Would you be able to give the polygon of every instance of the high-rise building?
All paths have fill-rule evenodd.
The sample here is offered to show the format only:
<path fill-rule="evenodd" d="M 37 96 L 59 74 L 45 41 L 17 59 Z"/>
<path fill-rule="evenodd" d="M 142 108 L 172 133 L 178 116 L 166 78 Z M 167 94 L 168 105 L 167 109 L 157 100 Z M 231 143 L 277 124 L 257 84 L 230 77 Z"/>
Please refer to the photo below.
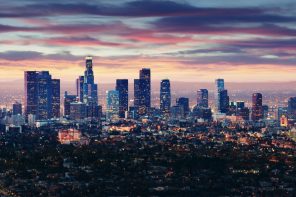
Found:
<path fill-rule="evenodd" d="M 289 97 L 288 104 L 288 109 L 287 107 L 288 117 L 290 119 L 296 119 L 296 97 L 291 97 L 290 99 Z"/>
<path fill-rule="evenodd" d="M 71 103 L 76 102 L 78 97 L 75 95 L 69 95 L 67 92 L 67 90 L 64 95 L 64 116 L 68 116 L 66 117 L 70 116 L 70 105 Z"/>
<path fill-rule="evenodd" d="M 171 103 L 171 94 L 170 81 L 169 79 L 165 79 L 161 81 L 160 88 L 160 108 L 161 112 L 165 114 L 169 114 L 170 113 Z"/>
<path fill-rule="evenodd" d="M 93 65 L 92 61 L 92 57 L 86 57 L 86 68 L 84 73 L 83 82 L 83 103 L 87 104 L 86 105 L 87 117 L 94 118 L 98 118 L 96 115 L 98 114 L 97 109 L 98 111 L 98 95 L 97 84 L 94 83 Z M 79 78 L 79 87 L 80 89 L 80 85 L 82 78 Z M 80 91 L 77 92 L 80 94 Z"/>
<path fill-rule="evenodd" d="M 185 118 L 189 113 L 190 112 L 189 103 L 189 98 L 181 97 L 179 98 L 178 98 L 176 102 L 177 104 L 177 106 L 181 106 L 181 107 L 183 110 Z"/>
<path fill-rule="evenodd" d="M 13 105 L 13 115 L 22 115 L 22 104 L 18 102 L 15 102 Z"/>
<path fill-rule="evenodd" d="M 221 90 L 219 93 L 219 105 L 220 109 L 219 112 L 224 113 L 228 113 L 229 109 L 229 100 L 228 91 L 224 89 L 225 90 Z"/>
<path fill-rule="evenodd" d="M 215 82 L 215 107 L 217 112 L 220 112 L 220 93 L 223 89 L 224 91 L 224 79 L 216 79 Z"/>
<path fill-rule="evenodd" d="M 208 108 L 208 90 L 206 89 L 201 89 L 197 91 L 197 106 L 200 107 L 204 108 Z"/>
<path fill-rule="evenodd" d="M 134 107 L 137 108 L 138 115 L 144 115 L 146 113 L 146 109 L 144 96 L 142 90 L 144 87 L 144 80 L 140 79 L 134 79 Z"/>
<path fill-rule="evenodd" d="M 138 95 L 138 99 L 140 99 L 139 104 L 139 114 L 142 115 L 146 115 L 149 110 L 151 106 L 151 72 L 149 68 L 144 68 L 140 70 L 139 76 L 138 87 L 140 87 L 139 93 Z"/>
<path fill-rule="evenodd" d="M 110 120 L 115 119 L 119 117 L 119 91 L 115 90 L 109 90 L 111 91 L 107 91 L 107 102 L 106 118 Z"/>
<path fill-rule="evenodd" d="M 262 94 L 260 93 L 254 93 L 252 96 L 252 113 L 251 117 L 253 121 L 258 121 L 262 119 L 263 119 L 263 115 L 262 100 Z"/>
<path fill-rule="evenodd" d="M 52 116 L 57 118 L 60 117 L 60 79 L 52 79 Z"/>
<path fill-rule="evenodd" d="M 27 118 L 28 118 L 28 114 L 32 114 L 36 115 L 37 113 L 37 99 L 38 101 L 37 92 L 37 72 L 35 71 L 26 71 L 24 74 L 24 110 L 26 117 Z"/>
<path fill-rule="evenodd" d="M 37 104 L 37 119 L 44 120 L 48 119 L 52 117 L 52 81 L 51 76 L 48 71 L 42 71 L 38 73 L 37 74 L 37 99 L 38 97 Z"/>
<path fill-rule="evenodd" d="M 39 71 L 41 72 L 33 71 L 26 71 L 25 74 L 25 113 L 26 117 L 28 117 L 28 114 L 32 114 L 36 116 L 36 120 L 44 120 L 49 119 L 56 115 L 59 115 L 59 108 L 60 104 L 59 97 L 60 85 L 59 80 L 52 79 L 48 71 Z"/>
<path fill-rule="evenodd" d="M 84 76 L 79 76 L 76 80 L 76 94 L 80 102 L 83 102 L 83 88 L 84 80 Z"/>
<path fill-rule="evenodd" d="M 120 118 L 124 118 L 125 116 L 125 112 L 128 111 L 128 79 L 117 79 L 116 82 L 116 89 L 119 93 L 119 116 Z"/>
<path fill-rule="evenodd" d="M 220 93 L 223 89 L 224 91 L 224 79 L 216 79 L 215 82 L 215 101 L 216 105 L 215 107 L 217 112 L 221 112 L 220 109 L 221 111 L 220 106 L 220 101 L 221 101 L 220 97 Z"/>

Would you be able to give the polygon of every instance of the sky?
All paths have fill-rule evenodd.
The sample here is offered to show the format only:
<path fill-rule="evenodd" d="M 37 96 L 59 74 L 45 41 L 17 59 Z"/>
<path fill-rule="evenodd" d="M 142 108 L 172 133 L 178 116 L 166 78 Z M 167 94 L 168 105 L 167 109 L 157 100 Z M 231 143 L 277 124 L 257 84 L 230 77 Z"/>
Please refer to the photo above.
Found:
<path fill-rule="evenodd" d="M 21 0 L 0 0 L 0 82 L 22 80 L 25 70 L 49 70 L 54 78 L 59 78 L 63 81 L 73 82 L 77 76 L 83 74 L 85 56 L 93 56 L 94 70 L 97 83 L 112 83 L 118 78 L 137 78 L 139 69 L 145 67 L 151 68 L 153 80 L 168 78 L 175 81 L 202 82 L 213 82 L 215 78 L 225 78 L 226 81 L 243 82 L 296 81 L 296 0 L 180 0 L 176 1 L 156 0 L 94 0 L 90 1 L 80 0 Z"/>

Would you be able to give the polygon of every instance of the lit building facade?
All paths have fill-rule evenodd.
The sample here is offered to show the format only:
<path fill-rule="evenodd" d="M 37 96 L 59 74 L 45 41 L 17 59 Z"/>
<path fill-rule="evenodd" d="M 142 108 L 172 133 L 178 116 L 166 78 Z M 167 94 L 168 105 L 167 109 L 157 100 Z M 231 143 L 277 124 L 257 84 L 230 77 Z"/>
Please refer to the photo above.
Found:
<path fill-rule="evenodd" d="M 197 91 L 197 106 L 200 107 L 204 108 L 208 108 L 208 90 L 206 89 L 201 89 Z"/>
<path fill-rule="evenodd" d="M 70 117 L 70 104 L 74 102 L 76 102 L 78 97 L 75 95 L 69 95 L 67 92 L 67 90 L 64 95 L 64 116 L 68 117 L 69 115 Z"/>
<path fill-rule="evenodd" d="M 170 81 L 169 79 L 165 79 L 161 81 L 160 88 L 160 109 L 163 114 L 168 114 L 170 113 L 171 103 L 171 90 Z"/>
<path fill-rule="evenodd" d="M 190 110 L 189 105 L 189 98 L 181 97 L 179 98 L 178 98 L 176 102 L 177 106 L 180 106 L 183 110 L 184 115 L 185 117 L 189 114 Z"/>
<path fill-rule="evenodd" d="M 125 118 L 125 114 L 128 110 L 128 79 L 117 79 L 116 82 L 116 90 L 118 91 L 119 95 L 119 117 L 121 118 Z"/>
<path fill-rule="evenodd" d="M 25 97 L 24 101 L 25 107 L 25 114 L 28 118 L 28 114 L 32 114 L 36 115 L 36 120 L 45 120 L 49 119 L 53 117 L 59 117 L 60 107 L 60 96 L 58 95 L 60 91 L 60 84 L 59 80 L 53 79 L 52 78 L 48 71 L 39 71 L 41 72 L 33 71 L 26 71 L 24 76 L 25 80 L 24 84 L 25 86 Z"/>
<path fill-rule="evenodd" d="M 221 109 L 221 102 L 220 104 L 221 98 L 220 100 L 221 91 L 225 90 L 224 89 L 224 79 L 216 79 L 215 82 L 215 107 L 217 112 L 222 112 L 220 111 Z"/>
<path fill-rule="evenodd" d="M 252 113 L 251 117 L 252 121 L 258 121 L 262 119 L 263 119 L 263 115 L 262 98 L 262 94 L 260 93 L 254 93 L 252 96 Z"/>
<path fill-rule="evenodd" d="M 107 103 L 106 118 L 109 120 L 115 119 L 119 117 L 119 91 L 115 90 L 109 90 L 111 91 L 107 91 Z"/>

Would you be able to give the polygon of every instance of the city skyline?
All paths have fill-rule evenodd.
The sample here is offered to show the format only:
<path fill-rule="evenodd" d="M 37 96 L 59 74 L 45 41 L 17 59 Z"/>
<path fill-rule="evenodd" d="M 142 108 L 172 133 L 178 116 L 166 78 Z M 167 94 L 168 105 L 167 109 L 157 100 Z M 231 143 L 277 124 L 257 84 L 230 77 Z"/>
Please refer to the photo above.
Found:
<path fill-rule="evenodd" d="M 89 3 L 79 0 L 56 3 L 48 1 L 39 2 L 32 0 L 27 0 L 22 2 L 10 1 L 3 4 L 6 9 L 0 12 L 0 45 L 3 49 L 0 53 L 0 81 L 15 81 L 21 79 L 24 70 L 49 70 L 54 77 L 67 81 L 74 81 L 77 77 L 75 73 L 83 72 L 83 56 L 92 55 L 96 64 L 94 71 L 96 77 L 95 82 L 109 83 L 123 75 L 130 80 L 136 78 L 137 74 L 135 71 L 145 67 L 151 68 L 155 72 L 154 79 L 159 80 L 170 77 L 171 81 L 197 81 L 208 82 L 220 77 L 230 82 L 294 81 L 295 66 L 295 39 L 296 31 L 295 26 L 294 5 L 291 0 L 277 1 L 239 1 L 235 2 L 207 1 L 164 1 L 160 0 L 146 1 L 93 1 Z"/>
<path fill-rule="evenodd" d="M 0 0 L 0 196 L 191 196 L 280 196 L 291 197 L 296 195 L 296 0 L 290 0 L 75 0 L 9 0 Z"/>

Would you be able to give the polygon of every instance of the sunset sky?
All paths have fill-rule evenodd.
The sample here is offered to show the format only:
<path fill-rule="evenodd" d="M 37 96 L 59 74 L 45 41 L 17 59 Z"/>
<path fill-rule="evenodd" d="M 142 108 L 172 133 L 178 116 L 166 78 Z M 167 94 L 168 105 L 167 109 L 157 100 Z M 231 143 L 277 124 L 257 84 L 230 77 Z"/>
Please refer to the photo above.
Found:
<path fill-rule="evenodd" d="M 138 77 L 138 70 L 143 67 L 149 67 L 152 71 L 152 79 L 157 80 L 167 78 L 177 81 L 212 81 L 216 78 L 221 77 L 228 81 L 238 82 L 263 81 L 296 81 L 296 0 L 192 0 L 176 1 L 146 0 L 138 1 L 116 0 L 63 0 L 59 1 L 47 0 L 38 0 L 6 1 L 0 0 L 0 81 L 11 81 L 23 79 L 23 71 L 28 70 L 49 70 L 55 78 L 60 78 L 65 81 L 74 81 L 77 76 L 83 74 L 84 66 L 84 57 L 90 55 L 94 57 L 94 68 L 96 81 L 100 83 L 107 83 L 114 82 L 116 78 L 125 78 L 132 79 Z"/>

